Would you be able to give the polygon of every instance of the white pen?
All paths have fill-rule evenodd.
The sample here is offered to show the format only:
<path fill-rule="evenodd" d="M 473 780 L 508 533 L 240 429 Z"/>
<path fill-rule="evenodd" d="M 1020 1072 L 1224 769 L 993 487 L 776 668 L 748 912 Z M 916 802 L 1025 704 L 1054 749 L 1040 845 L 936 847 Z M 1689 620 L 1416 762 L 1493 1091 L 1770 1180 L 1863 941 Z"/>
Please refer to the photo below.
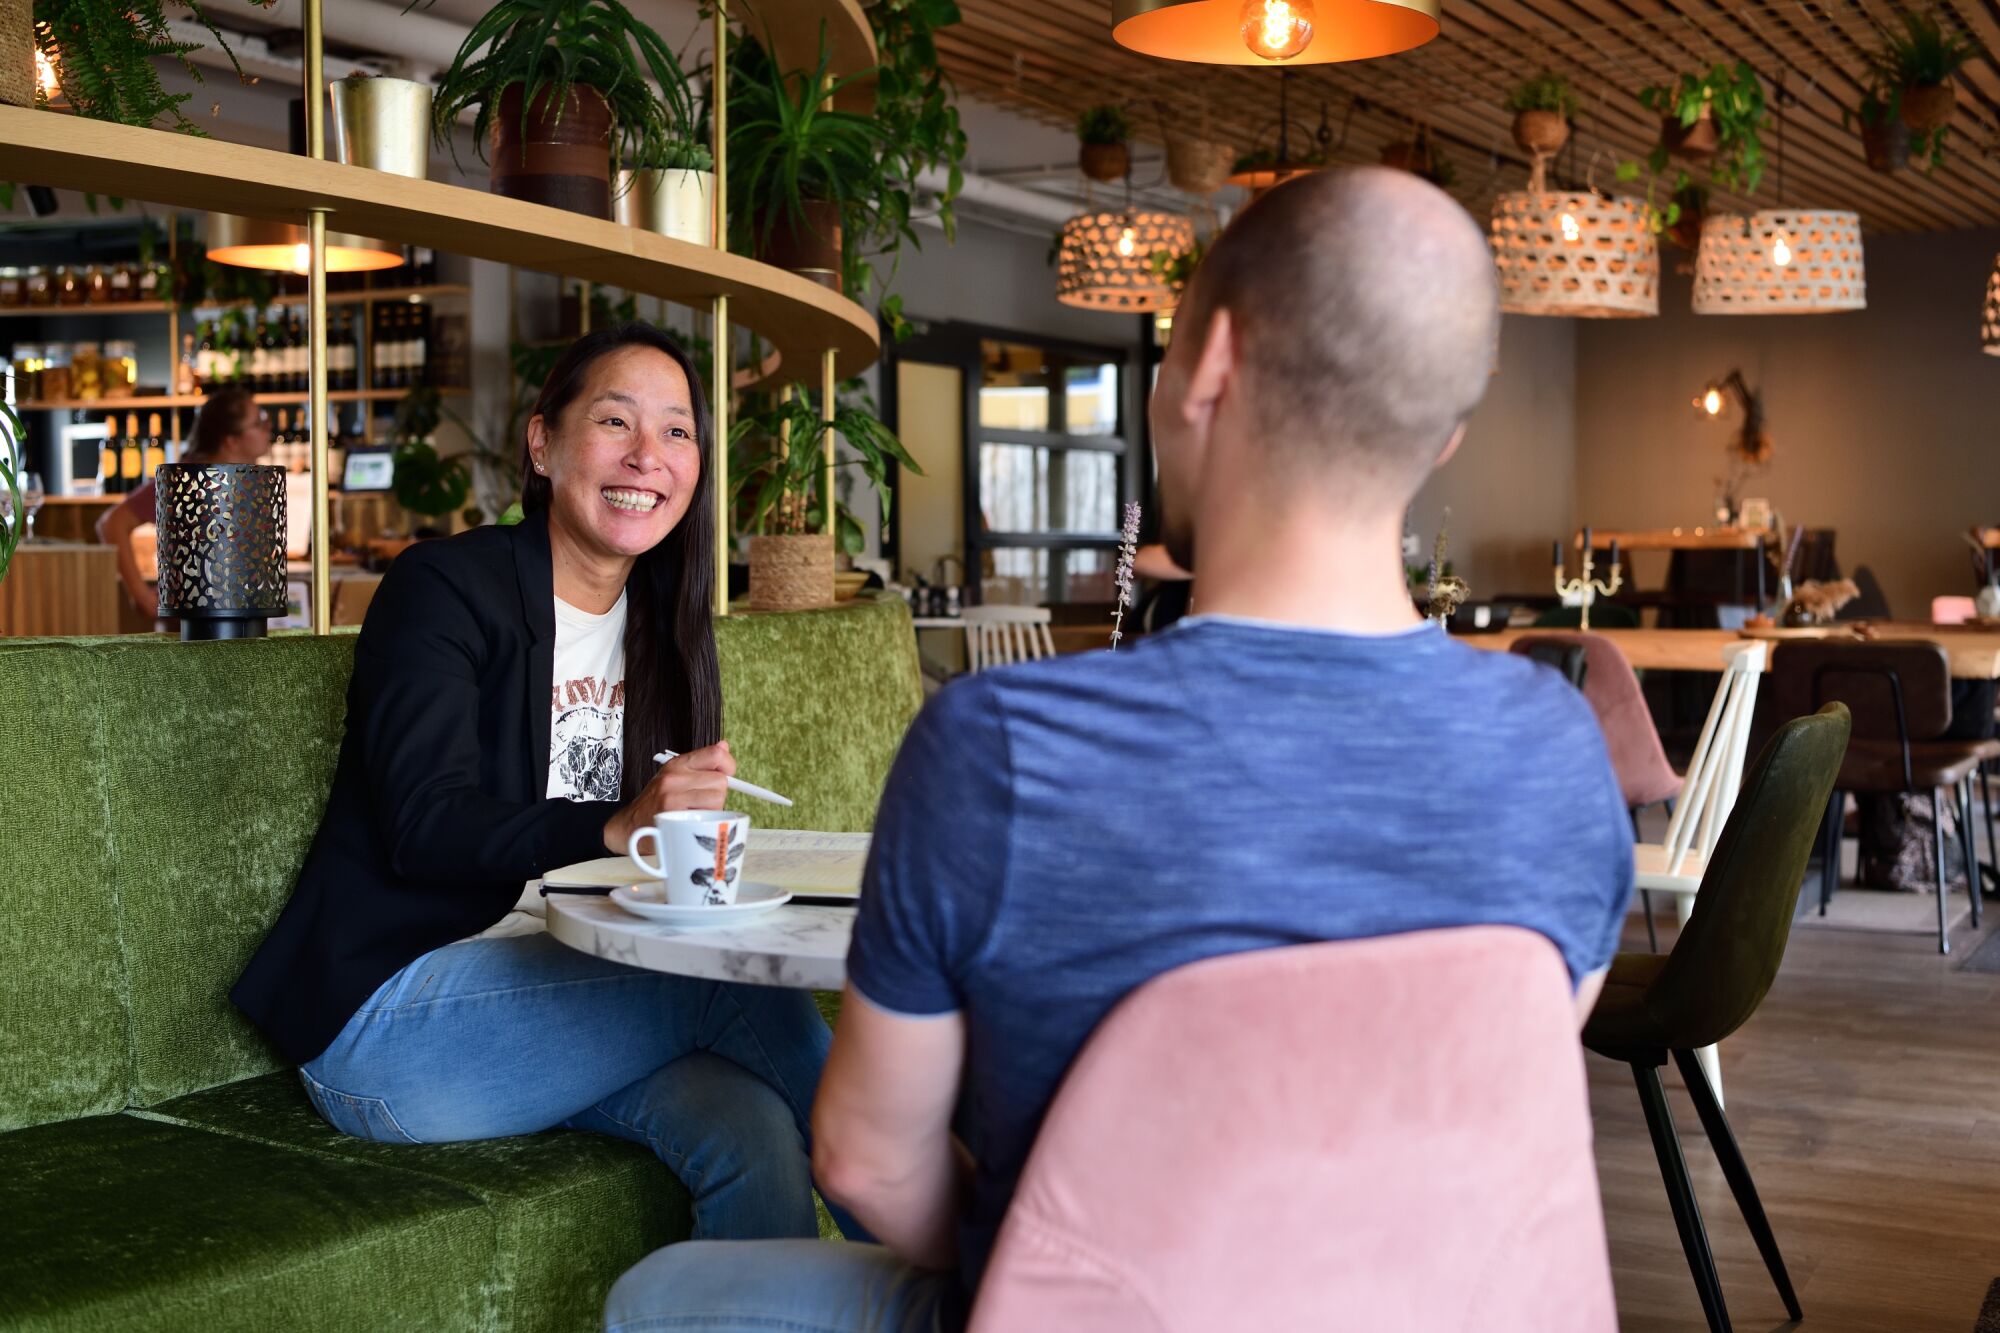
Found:
<path fill-rule="evenodd" d="M 727 780 L 728 788 L 756 799 L 782 806 L 789 807 L 794 804 L 789 798 L 762 787 L 730 776 Z M 654 756 L 655 762 L 664 764 L 680 756 L 677 752 L 664 751 Z"/>

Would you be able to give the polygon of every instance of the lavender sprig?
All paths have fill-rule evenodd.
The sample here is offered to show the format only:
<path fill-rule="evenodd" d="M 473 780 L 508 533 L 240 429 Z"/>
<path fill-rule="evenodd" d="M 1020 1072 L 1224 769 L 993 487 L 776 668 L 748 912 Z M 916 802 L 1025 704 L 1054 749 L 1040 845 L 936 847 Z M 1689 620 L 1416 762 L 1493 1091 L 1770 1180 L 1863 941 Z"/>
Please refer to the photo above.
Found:
<path fill-rule="evenodd" d="M 1141 508 L 1137 502 L 1127 502 L 1124 507 L 1119 552 L 1114 579 L 1117 592 L 1114 628 L 1111 637 L 1111 651 L 1115 652 L 1122 635 L 1122 618 L 1127 608 L 1131 605 L 1134 582 L 1134 563 L 1137 550 Z"/>

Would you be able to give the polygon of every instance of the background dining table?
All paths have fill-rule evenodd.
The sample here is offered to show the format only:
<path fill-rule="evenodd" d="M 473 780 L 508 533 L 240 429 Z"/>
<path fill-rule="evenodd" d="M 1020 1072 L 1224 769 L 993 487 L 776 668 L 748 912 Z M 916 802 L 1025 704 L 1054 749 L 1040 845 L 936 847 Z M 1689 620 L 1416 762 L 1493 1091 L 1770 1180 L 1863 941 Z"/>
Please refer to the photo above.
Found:
<path fill-rule="evenodd" d="M 1779 632 L 1768 635 L 1777 644 L 1796 638 L 1833 637 L 1880 640 L 1933 640 L 1945 648 L 1953 678 L 1975 680 L 2000 679 L 2000 627 L 1935 625 L 1925 622 L 1853 622 L 1827 627 L 1823 634 Z M 1729 647 L 1763 636 L 1722 629 L 1593 629 L 1618 646 L 1635 669 L 1720 672 Z M 1461 635 L 1459 640 L 1473 647 L 1505 652 L 1523 635 L 1539 632 L 1530 628 Z"/>

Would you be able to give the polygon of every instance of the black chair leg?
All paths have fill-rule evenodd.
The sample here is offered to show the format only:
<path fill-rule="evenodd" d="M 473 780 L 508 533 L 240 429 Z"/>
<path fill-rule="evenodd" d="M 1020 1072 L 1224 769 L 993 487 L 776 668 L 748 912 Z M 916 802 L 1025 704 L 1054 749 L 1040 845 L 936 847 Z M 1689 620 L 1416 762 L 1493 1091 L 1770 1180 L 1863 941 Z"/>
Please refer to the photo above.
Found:
<path fill-rule="evenodd" d="M 1982 913 L 1979 864 L 1976 852 L 1971 794 L 1971 779 L 1969 775 L 1956 792 L 1960 838 L 1966 869 L 1971 910 L 1971 925 L 1976 930 L 1980 928 Z"/>
<path fill-rule="evenodd" d="M 1659 952 L 1653 906 L 1649 890 L 1641 889 L 1640 894 L 1648 935 L 1650 951 L 1655 954 Z"/>
<path fill-rule="evenodd" d="M 1839 879 L 1845 807 L 1845 793 L 1835 789 L 1830 795 L 1822 845 L 1822 867 L 1819 915 L 1824 918 Z"/>
<path fill-rule="evenodd" d="M 1995 864 L 1996 868 L 2000 868 L 2000 842 L 1996 842 L 1993 806 L 1986 762 L 1979 766 L 1979 775 L 1982 801 L 1988 838 L 1988 858 Z M 1980 889 L 1984 892 L 1983 881 Z"/>
<path fill-rule="evenodd" d="M 1794 1322 L 1804 1318 L 1778 1245 L 1748 1169 L 1722 1109 L 1693 1051 L 1677 1050 L 1673 1052 L 1708 1139 L 1790 1317 Z"/>
<path fill-rule="evenodd" d="M 1713 1258 L 1657 1066 L 1636 1064 L 1631 1065 L 1680 1238 L 1711 1333 L 1729 1333 L 1730 1325 Z"/>
<path fill-rule="evenodd" d="M 1940 808 L 1935 789 L 1930 792 L 1930 803 L 1933 820 L 1934 840 L 1934 861 L 1936 882 L 1939 942 L 1941 954 L 1948 954 L 1950 949 L 1947 924 L 1948 900 L 1944 862 L 1944 841 L 1940 817 Z"/>

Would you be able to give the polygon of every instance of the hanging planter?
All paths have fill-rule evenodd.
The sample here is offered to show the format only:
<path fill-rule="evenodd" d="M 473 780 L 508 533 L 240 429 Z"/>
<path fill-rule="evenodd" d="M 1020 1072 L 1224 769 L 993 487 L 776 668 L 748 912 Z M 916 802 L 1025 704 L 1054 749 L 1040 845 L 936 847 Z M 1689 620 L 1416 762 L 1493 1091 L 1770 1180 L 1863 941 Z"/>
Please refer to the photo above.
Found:
<path fill-rule="evenodd" d="M 1946 32 L 1934 10 L 1901 15 L 1902 32 L 1885 32 L 1882 46 L 1870 56 L 1874 88 L 1893 90 L 1888 102 L 1891 118 L 1898 118 L 1911 133 L 1910 151 L 1930 169 L 1942 163 L 1944 138 L 1956 107 L 1955 75 L 1967 62 L 1985 53 L 1982 45 L 1961 31 Z M 1871 90 L 1869 100 L 1882 101 L 1878 93 Z M 1868 120 L 1866 99 L 1863 104 L 1864 126 Z"/>
<path fill-rule="evenodd" d="M 1675 213 L 1674 221 L 1663 225 L 1662 233 L 1677 246 L 1691 253 L 1697 251 L 1701 238 L 1709 191 L 1702 187 L 1690 184 L 1679 189 L 1672 197 Z"/>
<path fill-rule="evenodd" d="M 1865 159 L 1871 170 L 1888 175 L 1908 165 L 1912 145 L 1912 131 L 1899 112 L 1900 93 L 1892 93 L 1885 102 L 1874 89 L 1863 97 L 1858 113 L 1859 133 Z"/>
<path fill-rule="evenodd" d="M 1562 149 L 1570 137 L 1570 121 L 1576 110 L 1576 100 L 1566 80 L 1546 68 L 1534 78 L 1516 87 L 1503 107 L 1514 114 L 1512 130 L 1514 140 L 1521 149 L 1537 157 L 1552 157 Z"/>
<path fill-rule="evenodd" d="M 1130 173 L 1129 135 L 1130 125 L 1125 113 L 1116 106 L 1100 105 L 1089 110 L 1079 119 L 1077 130 L 1079 141 L 1079 169 L 1090 179 L 1106 183 L 1122 180 Z"/>
<path fill-rule="evenodd" d="M 1956 89 L 1953 83 L 1930 85 L 1913 85 L 1902 89 L 1902 122 L 1912 131 L 1926 133 L 1945 126 L 1954 115 L 1956 104 Z"/>
<path fill-rule="evenodd" d="M 1456 181 L 1455 169 L 1436 150 L 1430 138 L 1428 128 L 1420 129 L 1414 140 L 1386 145 L 1381 151 L 1380 161 L 1383 166 L 1410 172 L 1427 180 L 1442 189 L 1449 189 Z"/>
<path fill-rule="evenodd" d="M 32 108 L 36 101 L 36 68 L 33 11 L 33 0 L 0 0 L 0 104 Z"/>
<path fill-rule="evenodd" d="M 1710 108 L 1705 105 L 1698 111 L 1693 124 L 1683 124 L 1678 117 L 1669 116 L 1662 120 L 1661 142 L 1670 154 L 1695 163 L 1703 162 L 1714 156 L 1720 144 L 1720 134 Z"/>
<path fill-rule="evenodd" d="M 1229 144 L 1197 137 L 1169 133 L 1166 137 L 1167 171 L 1169 182 L 1177 189 L 1202 197 L 1210 196 L 1227 183 L 1237 158 L 1234 147 Z"/>

